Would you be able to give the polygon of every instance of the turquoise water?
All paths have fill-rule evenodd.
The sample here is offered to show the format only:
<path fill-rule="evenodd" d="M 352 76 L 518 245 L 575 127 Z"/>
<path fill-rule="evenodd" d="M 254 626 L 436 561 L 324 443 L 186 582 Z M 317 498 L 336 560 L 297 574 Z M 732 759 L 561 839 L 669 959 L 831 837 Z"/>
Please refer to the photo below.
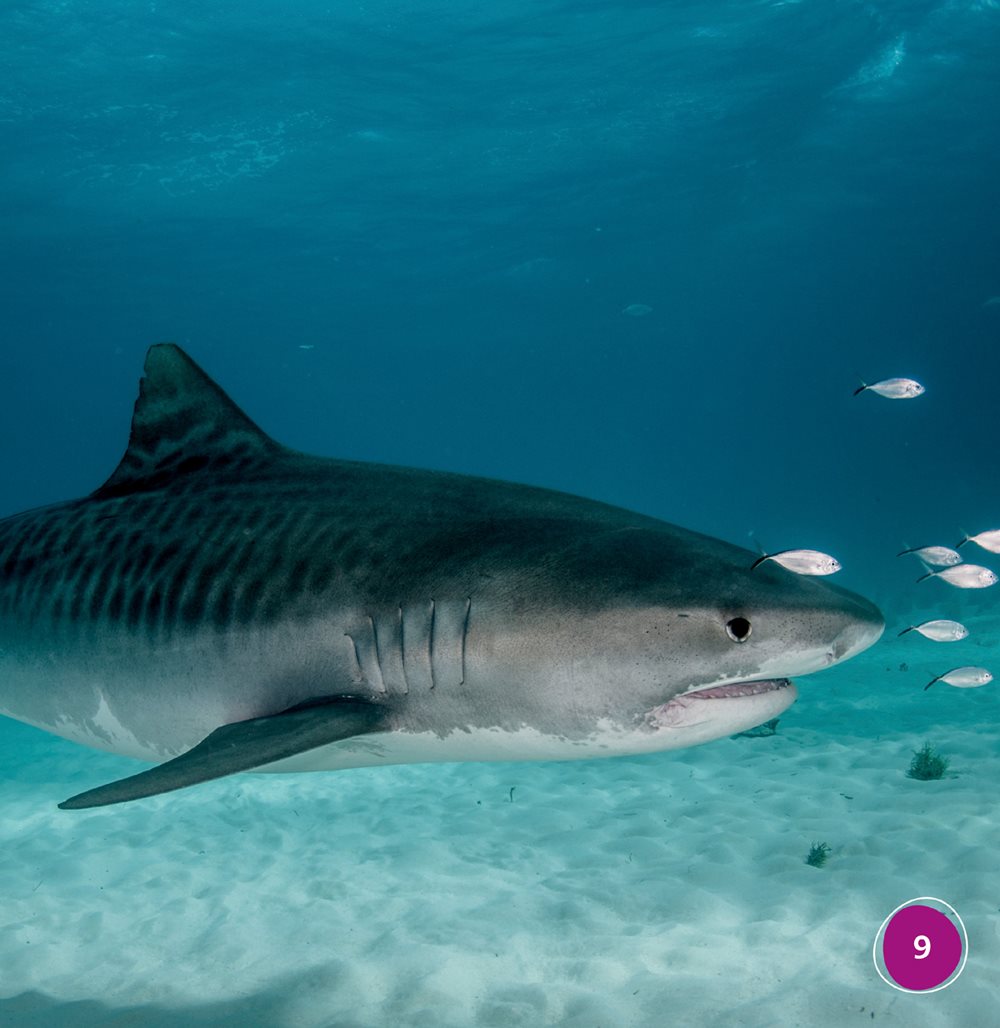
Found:
<path fill-rule="evenodd" d="M 906 545 L 954 544 L 965 532 L 1000 527 L 996 397 L 1000 360 L 1000 7 L 994 2 L 603 3 L 573 2 L 274 4 L 16 3 L 0 10 L 0 222 L 2 515 L 89 492 L 120 460 L 145 349 L 156 340 L 180 342 L 274 438 L 312 453 L 478 474 L 548 486 L 612 502 L 751 547 L 820 549 L 842 560 L 841 583 L 875 598 L 889 615 L 887 636 L 924 615 L 967 618 L 980 632 L 939 658 L 886 645 L 860 660 L 916 693 L 940 664 L 980 663 L 995 638 L 996 591 L 958 592 L 939 582 L 915 583 L 920 565 L 894 555 Z M 380 979 L 350 985 L 369 1005 L 352 1016 L 335 974 L 324 980 L 330 1014 L 295 1007 L 274 982 L 251 1001 L 264 972 L 230 960 L 189 911 L 173 936 L 187 963 L 217 962 L 247 1005 L 197 977 L 198 1017 L 265 1024 L 652 1024 L 656 1003 L 630 1005 L 631 979 L 600 971 L 602 959 L 629 961 L 624 935 L 608 931 L 602 954 L 579 951 L 573 981 L 600 980 L 606 1004 L 576 1008 L 541 982 L 479 1004 L 444 986 L 409 1006 Z M 82 824 L 52 809 L 72 776 L 117 775 L 126 764 L 5 722 L 0 767 L 8 803 L 7 914 L 0 907 L 0 941 L 30 922 L 32 886 L 17 857 L 36 831 L 63 839 Z M 859 748 L 896 731 L 887 769 L 953 724 L 970 768 L 993 753 L 996 704 L 990 690 L 935 692 L 927 719 L 909 697 L 898 724 L 884 694 L 872 710 L 861 672 L 845 686 L 837 722 L 806 712 L 799 743 L 827 758 L 857 711 Z M 191 1023 L 191 995 L 86 988 L 88 970 L 50 948 L 32 964 L 0 965 L 0 1020 L 96 1024 L 143 1007 L 151 1023 Z M 609 775 L 639 775 L 639 793 L 685 762 L 728 760 L 729 748 L 695 754 L 537 771 L 568 806 Z M 671 980 L 668 958 L 649 974 L 682 1003 L 688 1023 L 792 1024 L 758 991 L 738 1015 Z M 572 835 L 538 841 L 550 809 L 515 832 L 523 864 L 502 886 L 514 900 L 529 883 L 530 851 L 568 875 Z M 993 782 L 964 779 L 966 810 L 982 830 L 965 844 L 979 859 L 995 844 Z M 467 853 L 439 889 L 498 890 L 493 849 Z M 432 811 L 437 772 L 460 794 L 463 782 L 506 790 L 502 771 L 420 768 L 421 810 Z M 351 773 L 355 814 L 373 834 L 393 829 L 364 806 L 366 774 L 379 798 L 406 783 L 391 770 Z M 534 909 L 535 942 L 595 928 L 577 905 Z M 50 944 L 65 935 L 115 961 L 133 937 L 47 920 Z M 919 378 L 927 394 L 905 402 L 852 394 L 858 383 L 897 375 Z M 868 946 L 881 918 L 910 895 L 876 891 L 858 938 Z M 369 925 L 386 906 L 361 909 L 346 892 L 334 917 Z M 997 905 L 985 882 L 961 885 L 968 902 Z M 407 832 L 438 832 L 437 814 L 410 815 Z M 876 978 L 856 1008 L 893 998 Z M 142 831 L 133 834 L 128 862 L 152 845 Z M 845 1023 L 841 1008 L 823 1008 L 814 1023 Z M 485 996 L 496 984 L 485 964 L 474 972 Z M 683 833 L 668 840 L 671 852 L 700 843 Z M 627 816 L 602 794 L 602 817 Z M 836 992 L 836 981 L 816 971 L 816 988 Z M 521 790 L 530 790 L 531 766 L 516 771 Z M 466 927 L 460 945 L 487 944 Z M 780 759 L 761 772 L 780 781 Z M 919 862 L 914 839 L 902 866 Z M 849 887 L 864 891 L 863 865 Z M 979 938 L 997 939 L 987 918 Z"/>

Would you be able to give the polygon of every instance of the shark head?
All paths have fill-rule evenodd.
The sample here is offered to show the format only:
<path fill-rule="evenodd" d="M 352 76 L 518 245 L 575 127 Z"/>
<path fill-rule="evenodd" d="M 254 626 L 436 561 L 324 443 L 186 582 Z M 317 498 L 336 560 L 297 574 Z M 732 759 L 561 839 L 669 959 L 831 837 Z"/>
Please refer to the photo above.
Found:
<path fill-rule="evenodd" d="M 790 679 L 822 670 L 860 653 L 879 639 L 885 625 L 880 611 L 866 599 L 821 579 L 797 575 L 771 562 L 751 569 L 756 556 L 748 550 L 653 520 L 592 532 L 577 532 L 573 544 L 537 564 L 545 567 L 545 582 L 534 581 L 535 608 L 526 608 L 522 625 L 510 633 L 511 650 L 504 659 L 549 668 L 546 693 L 590 711 L 600 743 L 621 752 L 682 748 L 742 731 L 777 716 L 795 701 L 798 692 Z"/>

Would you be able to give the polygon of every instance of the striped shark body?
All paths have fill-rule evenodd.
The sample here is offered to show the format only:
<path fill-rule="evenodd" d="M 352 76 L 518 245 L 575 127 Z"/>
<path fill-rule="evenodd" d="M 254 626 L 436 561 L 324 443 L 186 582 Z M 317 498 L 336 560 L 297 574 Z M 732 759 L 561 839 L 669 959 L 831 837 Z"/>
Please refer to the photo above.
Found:
<path fill-rule="evenodd" d="M 828 666 L 869 646 L 882 630 L 881 616 L 867 601 L 836 587 L 765 566 L 750 572 L 755 554 L 639 514 L 549 490 L 460 475 L 313 457 L 269 439 L 178 347 L 163 343 L 149 350 L 126 453 L 110 479 L 90 496 L 0 520 L 0 713 L 82 743 L 159 765 L 68 800 L 62 807 L 95 806 L 152 795 L 243 770 L 319 770 L 432 760 L 558 759 L 642 752 L 691 745 L 759 724 L 791 704 L 796 694 L 787 677 Z"/>

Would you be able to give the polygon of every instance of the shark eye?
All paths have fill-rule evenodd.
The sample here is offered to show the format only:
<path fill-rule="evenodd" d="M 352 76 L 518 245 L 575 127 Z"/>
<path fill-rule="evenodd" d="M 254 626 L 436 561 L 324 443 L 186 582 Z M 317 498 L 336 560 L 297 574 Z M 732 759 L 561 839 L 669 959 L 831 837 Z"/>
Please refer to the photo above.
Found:
<path fill-rule="evenodd" d="M 726 627 L 727 633 L 732 640 L 739 643 L 745 642 L 750 636 L 752 629 L 751 623 L 746 618 L 740 617 L 735 617 L 727 622 Z"/>

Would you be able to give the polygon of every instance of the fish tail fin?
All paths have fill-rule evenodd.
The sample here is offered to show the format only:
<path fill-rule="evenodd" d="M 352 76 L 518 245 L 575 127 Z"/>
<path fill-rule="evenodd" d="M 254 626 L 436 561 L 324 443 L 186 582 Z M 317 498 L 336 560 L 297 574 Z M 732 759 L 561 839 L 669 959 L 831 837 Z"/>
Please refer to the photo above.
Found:
<path fill-rule="evenodd" d="M 770 558 L 768 554 L 762 554 L 759 558 L 754 561 L 750 569 L 751 571 L 755 569 Z"/>
<path fill-rule="evenodd" d="M 934 684 L 940 680 L 940 676 L 933 679 L 925 686 L 923 691 L 926 691 L 931 688 Z"/>
<path fill-rule="evenodd" d="M 903 543 L 904 549 L 897 554 L 897 556 L 902 556 L 911 553 L 912 549 L 904 539 Z"/>
<path fill-rule="evenodd" d="M 919 577 L 916 581 L 918 583 L 928 578 L 933 577 L 938 573 L 928 569 L 926 564 L 924 565 L 926 572 L 925 574 Z"/>
<path fill-rule="evenodd" d="M 915 626 L 908 626 L 898 633 L 897 632 L 897 637 L 900 637 L 914 630 L 915 630 Z"/>
<path fill-rule="evenodd" d="M 856 396 L 870 387 L 865 383 L 863 379 L 858 379 L 861 381 L 861 385 L 855 390 L 854 389 L 853 395 Z"/>
<path fill-rule="evenodd" d="M 962 540 L 955 545 L 956 550 L 965 544 L 970 541 L 970 537 L 968 533 L 963 530 L 963 536 Z"/>

